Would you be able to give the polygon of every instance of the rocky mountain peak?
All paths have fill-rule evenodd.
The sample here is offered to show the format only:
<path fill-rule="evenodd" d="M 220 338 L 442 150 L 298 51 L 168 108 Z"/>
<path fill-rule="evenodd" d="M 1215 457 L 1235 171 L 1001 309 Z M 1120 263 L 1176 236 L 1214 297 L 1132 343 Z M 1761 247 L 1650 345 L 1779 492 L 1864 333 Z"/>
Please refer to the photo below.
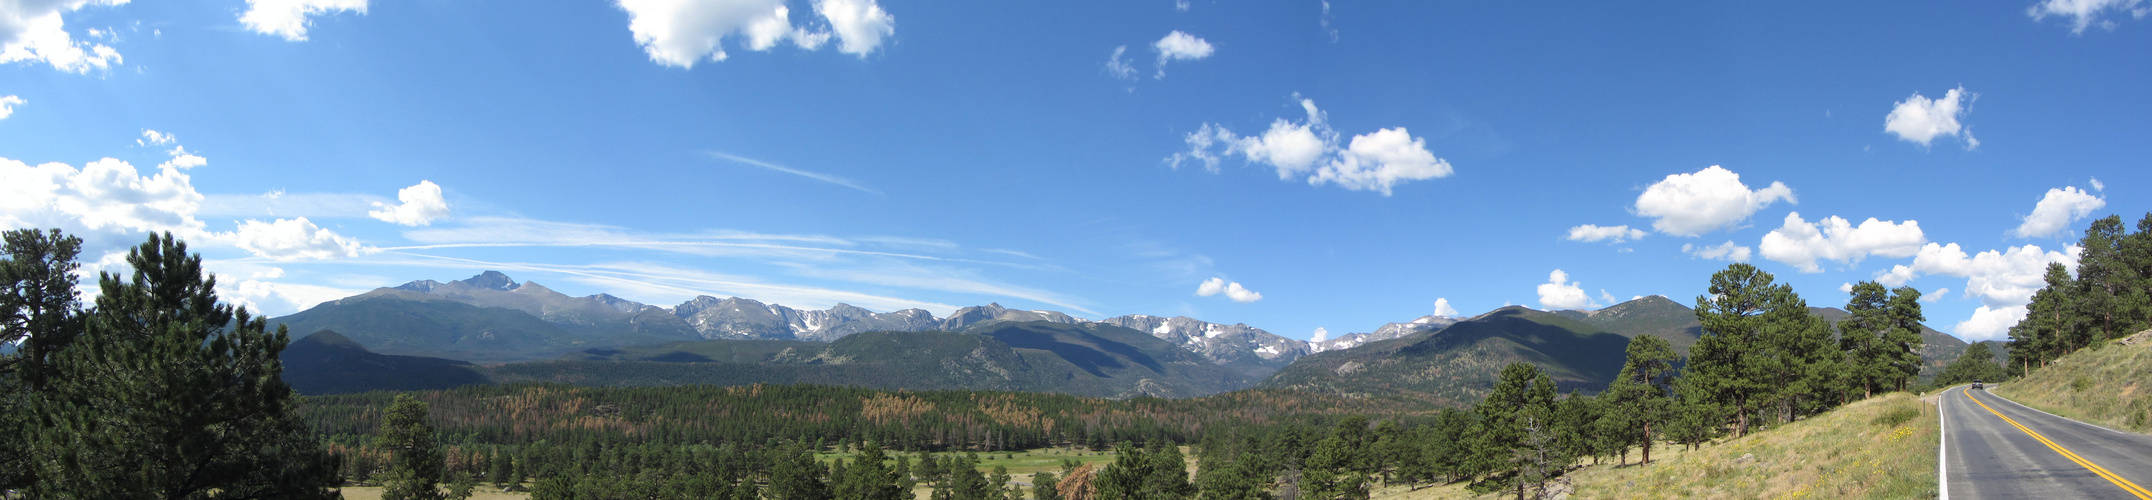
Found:
<path fill-rule="evenodd" d="M 475 288 L 509 291 L 514 289 L 519 285 L 513 279 L 501 272 L 489 270 L 465 280 L 459 282 Z"/>

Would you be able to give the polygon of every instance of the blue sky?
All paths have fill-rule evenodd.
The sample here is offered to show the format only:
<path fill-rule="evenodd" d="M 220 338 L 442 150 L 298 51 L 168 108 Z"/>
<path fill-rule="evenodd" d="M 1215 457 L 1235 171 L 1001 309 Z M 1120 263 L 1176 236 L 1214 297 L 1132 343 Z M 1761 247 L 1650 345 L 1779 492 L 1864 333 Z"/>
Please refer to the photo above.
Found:
<path fill-rule="evenodd" d="M 460 1 L 290 0 L 195 2 L 0 1 L 0 227 L 61 227 L 89 239 L 91 269 L 120 270 L 114 253 L 154 230 L 182 234 L 210 259 L 227 296 L 274 315 L 410 279 L 458 279 L 492 268 L 575 295 L 604 292 L 664 306 L 704 293 L 819 308 L 843 301 L 879 311 L 921 306 L 937 313 L 989 302 L 1095 318 L 1142 313 L 1248 324 L 1289 336 L 1357 332 L 1435 312 L 1470 315 L 1505 305 L 1588 309 L 1655 293 L 1691 303 L 1715 270 L 1744 259 L 1791 283 L 1814 306 L 1843 306 L 1842 284 L 1877 278 L 1930 292 L 1929 324 L 1971 339 L 1996 338 L 2017 318 L 2046 261 L 2067 261 L 2088 216 L 2143 217 L 2152 131 L 2152 1 L 1723 3 L 1145 2 L 912 2 L 900 0 L 639 0 L 498 4 Z"/>

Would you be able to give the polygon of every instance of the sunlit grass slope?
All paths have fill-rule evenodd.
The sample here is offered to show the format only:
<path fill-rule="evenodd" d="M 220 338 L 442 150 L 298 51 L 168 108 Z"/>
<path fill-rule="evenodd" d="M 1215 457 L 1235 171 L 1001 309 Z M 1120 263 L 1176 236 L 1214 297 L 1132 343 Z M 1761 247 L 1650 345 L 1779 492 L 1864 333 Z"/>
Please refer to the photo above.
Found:
<path fill-rule="evenodd" d="M 1936 494 L 1936 447 L 1938 432 L 1934 406 L 1908 393 L 1893 393 L 1846 406 L 1812 418 L 1737 439 L 1725 440 L 1688 453 L 1678 453 L 1678 446 L 1655 447 L 1654 462 L 1645 466 L 1604 464 L 1584 467 L 1570 473 L 1576 493 L 1572 498 L 1591 499 L 1670 498 L 1723 499 L 1856 498 L 1934 498 Z M 1428 499 L 1475 498 L 1457 484 L 1408 492 L 1405 487 L 1383 488 L 1374 497 L 1380 499 Z M 1499 492 L 1477 498 L 1509 498 Z"/>
<path fill-rule="evenodd" d="M 2152 434 L 2152 343 L 2141 342 L 2135 346 L 2111 343 L 2098 349 L 2086 349 L 2067 355 L 2019 380 L 1997 386 L 1991 391 L 2016 402 L 2058 415 L 2119 429 Z"/>

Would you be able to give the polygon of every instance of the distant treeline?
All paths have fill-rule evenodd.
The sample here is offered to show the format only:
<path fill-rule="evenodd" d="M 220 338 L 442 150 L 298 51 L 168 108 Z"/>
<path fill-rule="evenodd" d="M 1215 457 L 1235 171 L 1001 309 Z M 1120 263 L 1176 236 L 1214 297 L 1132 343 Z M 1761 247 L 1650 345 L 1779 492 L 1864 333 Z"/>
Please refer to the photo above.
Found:
<path fill-rule="evenodd" d="M 2049 263 L 2044 278 L 2044 287 L 2033 295 L 2024 319 L 2009 330 L 2010 366 L 2020 376 L 2079 349 L 2098 347 L 2107 341 L 2152 328 L 2152 214 L 2147 214 L 2132 233 L 2126 232 L 2122 218 L 2113 215 L 2092 222 L 2077 245 L 2082 249 L 2075 272 L 2060 263 Z"/>

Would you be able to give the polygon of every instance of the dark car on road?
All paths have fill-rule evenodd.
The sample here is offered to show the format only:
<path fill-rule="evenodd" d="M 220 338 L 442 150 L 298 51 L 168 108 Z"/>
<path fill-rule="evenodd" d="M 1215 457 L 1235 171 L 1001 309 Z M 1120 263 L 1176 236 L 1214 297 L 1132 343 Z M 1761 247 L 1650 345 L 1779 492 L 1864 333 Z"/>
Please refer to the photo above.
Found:
<path fill-rule="evenodd" d="M 1984 390 L 1984 383 L 1980 380 L 1975 379 L 1972 383 L 1972 389 L 1980 389 Z"/>

